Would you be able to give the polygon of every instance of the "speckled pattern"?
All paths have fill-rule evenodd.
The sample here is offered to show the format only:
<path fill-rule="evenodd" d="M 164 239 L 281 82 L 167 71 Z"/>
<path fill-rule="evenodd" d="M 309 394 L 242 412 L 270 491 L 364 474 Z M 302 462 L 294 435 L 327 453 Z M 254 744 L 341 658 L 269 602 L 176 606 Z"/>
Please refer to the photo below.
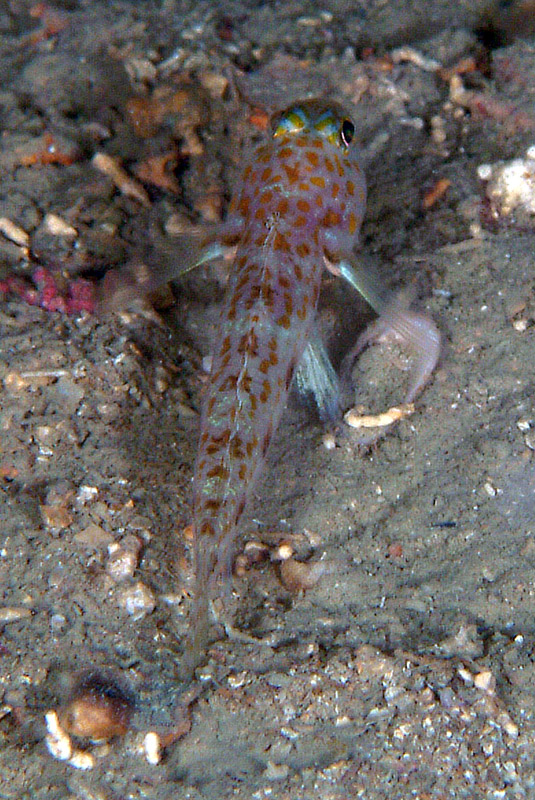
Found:
<path fill-rule="evenodd" d="M 203 403 L 201 434 L 195 471 L 194 512 L 196 568 L 196 594 L 193 618 L 192 649 L 195 661 L 206 637 L 208 600 L 218 577 L 229 574 L 238 523 L 265 460 L 266 453 L 281 416 L 292 379 L 313 325 L 325 255 L 332 262 L 349 255 L 357 237 L 365 206 L 365 183 L 352 140 L 355 126 L 339 107 L 310 102 L 293 107 L 273 118 L 271 139 L 257 147 L 244 170 L 240 189 L 233 200 L 224 236 L 239 245 L 216 339 L 217 346 Z"/>

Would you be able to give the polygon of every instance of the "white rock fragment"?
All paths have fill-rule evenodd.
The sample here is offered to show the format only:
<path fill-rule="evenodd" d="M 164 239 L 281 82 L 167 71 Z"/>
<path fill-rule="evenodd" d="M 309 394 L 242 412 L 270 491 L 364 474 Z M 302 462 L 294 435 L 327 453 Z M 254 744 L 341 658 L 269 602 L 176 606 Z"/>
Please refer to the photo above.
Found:
<path fill-rule="evenodd" d="M 392 50 L 390 54 L 393 62 L 396 63 L 407 62 L 411 63 L 425 71 L 434 72 L 441 68 L 441 63 L 434 59 L 425 56 L 419 51 L 410 46 L 403 46 L 396 49 Z"/>
<path fill-rule="evenodd" d="M 535 224 L 535 147 L 529 147 L 524 158 L 518 158 L 507 162 L 499 161 L 493 164 L 483 164 L 478 167 L 477 172 L 479 179 L 486 183 L 485 192 L 490 204 L 491 214 L 496 219 L 514 214 L 519 217 L 518 222 Z"/>
<path fill-rule="evenodd" d="M 80 505 L 84 505 L 91 501 L 95 500 L 98 495 L 98 488 L 93 486 L 81 485 L 76 496 L 76 502 L 80 504 Z"/>
<path fill-rule="evenodd" d="M 103 152 L 97 152 L 92 159 L 93 166 L 99 171 L 110 178 L 120 192 L 125 195 L 134 198 L 146 207 L 150 207 L 151 203 L 148 195 L 140 182 L 129 176 L 125 169 L 124 170 L 117 159 Z"/>
<path fill-rule="evenodd" d="M 153 592 L 144 584 L 140 580 L 133 585 L 124 589 L 119 598 L 119 603 L 134 620 L 138 620 L 153 612 L 156 606 L 156 601 Z"/>
<path fill-rule="evenodd" d="M 152 765 L 157 765 L 161 759 L 161 743 L 159 735 L 154 730 L 146 733 L 144 740 L 144 747 L 145 757 L 148 763 Z"/>
<path fill-rule="evenodd" d="M 116 582 L 120 582 L 132 578 L 139 562 L 139 556 L 141 549 L 141 542 L 137 537 L 129 535 L 119 542 L 113 542 L 108 547 L 109 559 L 106 566 L 106 571 L 111 578 Z"/>
<path fill-rule="evenodd" d="M 85 751 L 79 750 L 74 750 L 72 757 L 68 761 L 69 765 L 77 769 L 86 770 L 94 768 L 95 764 L 95 760 L 94 756 L 90 753 Z"/>
<path fill-rule="evenodd" d="M 55 759 L 65 762 L 74 768 L 83 770 L 92 769 L 95 765 L 95 758 L 91 753 L 73 748 L 71 739 L 67 733 L 62 729 L 56 712 L 52 710 L 45 713 L 45 722 L 47 730 L 45 741 L 48 750 Z"/>
<path fill-rule="evenodd" d="M 47 232 L 52 235 L 67 238 L 76 238 L 78 234 L 77 230 L 71 225 L 58 215 L 53 213 L 47 213 L 44 218 L 43 224 Z"/>
<path fill-rule="evenodd" d="M 270 781 L 275 781 L 284 780 L 288 777 L 289 771 L 288 765 L 284 764 L 277 764 L 268 760 L 266 769 L 264 770 L 263 777 Z"/>
<path fill-rule="evenodd" d="M 30 242 L 30 238 L 27 232 L 21 227 L 16 224 L 6 217 L 0 217 L 0 233 L 2 233 L 4 237 L 21 247 L 28 248 Z"/>
<path fill-rule="evenodd" d="M 63 731 L 59 723 L 58 717 L 55 711 L 48 711 L 45 715 L 45 722 L 47 730 L 45 741 L 47 748 L 53 757 L 59 760 L 65 761 L 71 758 L 72 754 L 72 745 L 70 737 Z"/>
<path fill-rule="evenodd" d="M 496 683 L 495 678 L 490 670 L 483 670 L 474 676 L 474 683 L 475 687 L 484 692 L 493 693 L 495 689 Z"/>
<path fill-rule="evenodd" d="M 30 618 L 32 615 L 31 609 L 24 607 L 4 607 L 0 609 L 0 623 L 5 624 Z"/>

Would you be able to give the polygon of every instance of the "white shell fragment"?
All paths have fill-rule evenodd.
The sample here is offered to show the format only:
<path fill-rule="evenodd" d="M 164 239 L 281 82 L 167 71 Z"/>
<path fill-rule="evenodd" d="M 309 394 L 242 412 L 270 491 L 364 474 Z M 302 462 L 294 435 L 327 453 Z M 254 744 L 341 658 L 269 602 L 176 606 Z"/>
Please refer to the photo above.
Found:
<path fill-rule="evenodd" d="M 67 238 L 76 238 L 78 234 L 77 230 L 71 225 L 58 215 L 53 213 L 47 213 L 43 221 L 43 224 L 48 233 L 55 236 L 59 236 Z"/>
<path fill-rule="evenodd" d="M 150 589 L 140 581 L 124 590 L 120 597 L 119 603 L 134 620 L 138 620 L 153 612 L 156 606 L 156 600 L 154 595 Z"/>
<path fill-rule="evenodd" d="M 21 247 L 28 248 L 30 243 L 30 238 L 27 232 L 21 227 L 6 217 L 0 217 L 0 233 L 7 239 Z"/>
<path fill-rule="evenodd" d="M 145 757 L 148 763 L 152 765 L 157 765 L 161 759 L 161 743 L 159 735 L 153 731 L 146 732 L 144 739 L 144 747 Z"/>
<path fill-rule="evenodd" d="M 88 752 L 73 748 L 71 739 L 67 733 L 62 729 L 56 712 L 52 710 L 45 713 L 45 722 L 47 730 L 45 741 L 48 750 L 55 759 L 66 762 L 74 768 L 83 770 L 92 769 L 95 765 L 95 760 L 92 754 Z"/>
<path fill-rule="evenodd" d="M 344 415 L 344 419 L 347 424 L 354 428 L 366 428 L 385 427 L 390 425 L 397 421 L 409 416 L 415 411 L 413 403 L 408 403 L 403 405 L 391 407 L 385 412 L 375 415 L 363 415 L 358 413 L 356 409 L 351 409 Z"/>
<path fill-rule="evenodd" d="M 511 160 L 506 162 L 500 161 L 493 164 L 483 164 L 479 166 L 477 171 L 479 179 L 486 183 L 485 192 L 490 204 L 491 214 L 495 220 L 515 214 L 518 223 L 535 225 L 535 147 L 530 147 L 527 151 L 525 157 Z"/>
<path fill-rule="evenodd" d="M 93 166 L 99 171 L 110 178 L 120 192 L 125 195 L 134 198 L 147 208 L 151 205 L 149 197 L 140 182 L 130 177 L 120 164 L 118 160 L 102 152 L 97 152 L 93 157 L 92 162 Z"/>

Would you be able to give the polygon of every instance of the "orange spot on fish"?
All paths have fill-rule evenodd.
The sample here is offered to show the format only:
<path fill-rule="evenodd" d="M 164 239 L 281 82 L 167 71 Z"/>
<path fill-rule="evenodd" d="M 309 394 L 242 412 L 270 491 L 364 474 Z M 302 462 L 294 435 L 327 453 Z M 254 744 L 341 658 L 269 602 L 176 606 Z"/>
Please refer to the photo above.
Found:
<path fill-rule="evenodd" d="M 210 537 L 214 536 L 215 531 L 213 526 L 210 521 L 204 521 L 200 527 L 200 535 Z"/>
<path fill-rule="evenodd" d="M 325 182 L 325 178 L 322 176 L 313 176 L 310 178 L 310 182 L 315 186 L 319 188 L 325 188 L 326 183 Z"/>
<path fill-rule="evenodd" d="M 332 210 L 333 209 L 328 209 L 321 223 L 326 227 L 334 227 L 339 226 L 341 222 L 341 218 L 339 213 Z"/>
<path fill-rule="evenodd" d="M 298 181 L 299 177 L 299 165 L 292 166 L 288 164 L 283 164 L 283 168 L 286 173 L 288 181 L 292 185 Z"/>
<path fill-rule="evenodd" d="M 349 180 L 346 183 L 346 191 L 348 195 L 352 196 L 354 195 L 355 187 L 353 181 Z"/>
<path fill-rule="evenodd" d="M 231 456 L 235 458 L 240 459 L 244 457 L 243 448 L 243 442 L 240 436 L 236 434 L 236 436 L 232 438 L 229 445 L 229 449 Z"/>
<path fill-rule="evenodd" d="M 305 157 L 309 162 L 312 166 L 317 167 L 319 163 L 319 157 L 317 153 L 313 151 L 308 151 L 305 153 Z"/>
<path fill-rule="evenodd" d="M 290 250 L 290 246 L 286 238 L 282 234 L 277 231 L 274 239 L 273 246 L 274 250 L 278 251 L 282 251 L 289 252 Z"/>
<path fill-rule="evenodd" d="M 310 205 L 308 201 L 304 199 L 300 198 L 299 197 L 296 204 L 298 209 L 301 211 L 305 213 L 309 213 L 310 211 Z"/>
<path fill-rule="evenodd" d="M 249 215 L 249 210 L 250 206 L 249 199 L 247 196 L 242 195 L 239 205 L 239 209 L 241 213 L 244 217 L 248 217 Z"/>
<path fill-rule="evenodd" d="M 358 225 L 356 215 L 352 212 L 350 212 L 349 217 L 349 231 L 352 235 L 356 233 Z"/>
<path fill-rule="evenodd" d="M 274 303 L 274 297 L 273 288 L 267 284 L 263 284 L 261 288 L 261 293 L 262 299 L 264 303 L 269 310 L 272 310 Z"/>
<path fill-rule="evenodd" d="M 272 389 L 271 391 L 271 386 L 270 382 L 266 379 L 267 380 L 264 380 L 262 385 L 263 391 L 268 397 L 270 396 Z"/>
<path fill-rule="evenodd" d="M 204 505 L 204 509 L 209 512 L 216 513 L 218 512 L 222 504 L 221 500 L 217 498 L 210 498 L 205 501 Z M 213 534 L 213 527 L 212 532 Z"/>
<path fill-rule="evenodd" d="M 277 324 L 285 329 L 289 329 L 291 325 L 291 321 L 290 316 L 286 313 L 277 320 Z"/>
<path fill-rule="evenodd" d="M 229 470 L 221 464 L 213 466 L 207 473 L 207 478 L 219 478 L 223 480 L 227 479 L 229 476 Z"/>
<path fill-rule="evenodd" d="M 278 150 L 277 153 L 278 156 L 283 159 L 290 158 L 294 153 L 292 147 L 287 146 L 289 147 L 283 147 Z"/>
<path fill-rule="evenodd" d="M 344 167 L 343 167 L 337 154 L 335 153 L 334 157 L 339 177 L 343 177 L 345 173 Z"/>
<path fill-rule="evenodd" d="M 334 183 L 332 184 L 331 193 L 333 198 L 336 199 L 338 196 L 340 191 L 340 187 L 338 183 Z"/>

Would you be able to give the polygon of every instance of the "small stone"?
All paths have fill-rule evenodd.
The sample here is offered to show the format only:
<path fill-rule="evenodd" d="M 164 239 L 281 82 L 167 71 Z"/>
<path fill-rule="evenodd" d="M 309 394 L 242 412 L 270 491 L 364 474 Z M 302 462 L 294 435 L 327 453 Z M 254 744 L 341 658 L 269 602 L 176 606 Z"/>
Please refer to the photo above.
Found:
<path fill-rule="evenodd" d="M 31 609 L 24 607 L 4 607 L 0 609 L 0 624 L 5 624 L 18 621 L 23 619 L 27 619 L 31 617 L 32 613 Z"/>
<path fill-rule="evenodd" d="M 64 761 L 71 758 L 73 750 L 70 738 L 62 729 L 60 725 L 57 713 L 51 710 L 45 714 L 45 721 L 47 730 L 47 734 L 45 738 L 46 746 L 53 757 L 59 760 Z"/>
<path fill-rule="evenodd" d="M 325 572 L 326 568 L 325 563 L 320 561 L 312 562 L 300 562 L 292 558 L 289 558 L 281 562 L 280 571 L 281 579 L 285 587 L 292 592 L 306 591 L 314 587 L 319 581 Z"/>
<path fill-rule="evenodd" d="M 131 535 L 127 535 L 118 543 L 115 542 L 109 545 L 108 550 L 110 556 L 106 567 L 106 571 L 114 581 L 119 582 L 133 577 L 139 561 L 139 556 L 141 551 L 142 543 L 136 536 Z"/>
<path fill-rule="evenodd" d="M 155 732 L 151 731 L 144 736 L 144 749 L 147 762 L 152 765 L 157 765 L 161 759 L 161 744 L 159 735 Z"/>
<path fill-rule="evenodd" d="M 109 547 L 113 541 L 113 536 L 107 532 L 101 527 L 94 523 L 90 523 L 86 528 L 74 535 L 73 539 L 78 544 L 91 549 L 100 549 L 109 548 Z"/>
<path fill-rule="evenodd" d="M 284 780 L 288 777 L 289 771 L 288 765 L 282 764 L 276 764 L 272 761 L 268 761 L 267 767 L 264 771 L 263 775 L 267 780 L 274 781 Z"/>
<path fill-rule="evenodd" d="M 61 236 L 67 238 L 74 238 L 78 235 L 76 229 L 60 217 L 60 216 L 53 213 L 47 213 L 44 218 L 43 224 L 48 233 L 52 235 Z"/>
<path fill-rule="evenodd" d="M 474 685 L 479 689 L 486 692 L 494 692 L 496 686 L 496 682 L 495 678 L 490 670 L 484 670 L 474 675 Z"/>
<path fill-rule="evenodd" d="M 123 736 L 129 729 L 132 710 L 132 703 L 130 699 L 116 682 L 106 676 L 94 672 L 82 676 L 74 688 L 68 701 L 60 710 L 58 714 L 58 719 L 62 729 L 72 736 L 90 739 L 94 741 L 107 740 L 117 736 Z"/>
<path fill-rule="evenodd" d="M 138 620 L 153 612 L 156 606 L 156 601 L 153 592 L 144 584 L 140 580 L 132 586 L 125 589 L 122 593 L 119 600 L 120 604 L 134 620 Z"/>

